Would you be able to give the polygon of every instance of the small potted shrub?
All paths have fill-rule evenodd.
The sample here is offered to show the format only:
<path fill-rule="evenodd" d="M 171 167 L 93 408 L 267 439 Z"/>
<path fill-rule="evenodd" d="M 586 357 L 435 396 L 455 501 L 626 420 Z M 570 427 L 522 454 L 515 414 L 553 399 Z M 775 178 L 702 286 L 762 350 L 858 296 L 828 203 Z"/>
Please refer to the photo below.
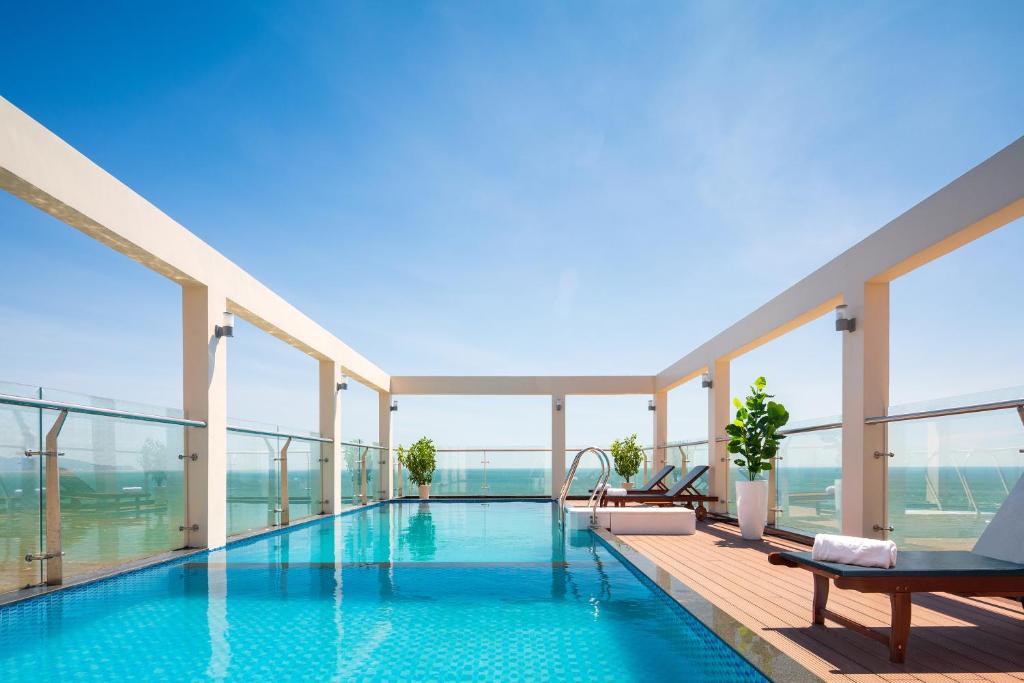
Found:
<path fill-rule="evenodd" d="M 402 447 L 398 447 L 398 458 L 408 472 L 409 479 L 418 485 L 419 491 L 419 498 L 425 500 L 429 498 L 430 487 L 436 466 L 436 448 L 430 439 L 423 437 L 416 442 L 406 451 Z"/>
<path fill-rule="evenodd" d="M 761 477 L 761 473 L 770 471 L 781 440 L 785 437 L 776 432 L 789 421 L 789 415 L 784 406 L 771 400 L 773 396 L 765 393 L 766 381 L 764 377 L 758 377 L 743 404 L 735 397 L 733 402 L 737 409 L 735 420 L 725 428 L 729 441 L 727 447 L 729 453 L 739 456 L 732 462 L 747 473 L 747 481 L 736 481 L 737 513 L 742 538 L 750 540 L 758 540 L 762 538 L 767 518 L 767 481 Z"/>
<path fill-rule="evenodd" d="M 629 490 L 633 487 L 632 479 L 637 473 L 644 460 L 644 454 L 641 447 L 637 443 L 637 434 L 635 433 L 621 441 L 617 439 L 610 445 L 616 472 L 625 480 L 623 487 Z"/>

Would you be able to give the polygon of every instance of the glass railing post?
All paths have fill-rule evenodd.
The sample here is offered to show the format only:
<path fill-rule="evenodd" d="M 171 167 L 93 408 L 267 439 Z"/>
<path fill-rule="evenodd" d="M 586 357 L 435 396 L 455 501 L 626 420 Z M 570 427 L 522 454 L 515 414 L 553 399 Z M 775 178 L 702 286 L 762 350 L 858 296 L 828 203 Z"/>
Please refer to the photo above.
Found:
<path fill-rule="evenodd" d="M 397 489 L 399 498 L 404 497 L 404 475 L 402 462 L 396 458 L 395 463 L 396 469 Z"/>
<path fill-rule="evenodd" d="M 360 466 L 360 505 L 367 505 L 367 466 L 366 459 L 368 455 L 369 449 L 368 447 L 363 449 L 359 462 Z"/>
<path fill-rule="evenodd" d="M 768 474 L 768 499 L 769 503 L 767 513 L 767 525 L 775 527 L 777 520 L 777 513 L 782 511 L 779 502 L 778 484 L 779 478 L 777 472 L 780 463 L 783 459 L 783 455 L 777 455 L 771 462 L 771 468 Z"/>
<path fill-rule="evenodd" d="M 288 488 L 288 451 L 292 438 L 288 437 L 285 442 L 280 451 L 279 461 L 280 491 L 280 524 L 284 526 L 290 523 L 289 493 Z"/>
<path fill-rule="evenodd" d="M 483 451 L 481 463 L 483 467 L 482 495 L 487 496 L 489 493 L 488 478 L 488 472 L 487 467 L 489 463 L 486 451 Z"/>
<path fill-rule="evenodd" d="M 38 456 L 44 458 L 45 466 L 45 553 L 37 555 L 26 555 L 25 561 L 45 561 L 46 585 L 60 585 L 63 581 L 63 558 L 60 492 L 60 470 L 58 460 L 58 437 L 68 416 L 68 411 L 64 410 L 59 413 L 55 422 L 46 435 L 43 451 L 25 451 L 26 456 Z"/>

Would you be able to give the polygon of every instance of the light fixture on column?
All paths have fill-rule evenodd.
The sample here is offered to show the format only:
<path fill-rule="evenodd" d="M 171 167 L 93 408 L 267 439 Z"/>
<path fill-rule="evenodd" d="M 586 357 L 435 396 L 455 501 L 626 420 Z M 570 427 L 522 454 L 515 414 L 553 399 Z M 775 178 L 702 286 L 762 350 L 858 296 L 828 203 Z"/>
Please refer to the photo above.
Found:
<path fill-rule="evenodd" d="M 701 375 L 701 387 L 706 389 L 707 388 L 712 388 L 713 384 L 711 377 L 709 373 L 706 372 Z"/>
<path fill-rule="evenodd" d="M 847 317 L 847 304 L 842 304 L 837 306 L 835 310 L 836 314 L 835 327 L 836 331 L 854 332 L 856 328 L 856 318 L 852 317 Z"/>
<path fill-rule="evenodd" d="M 343 375 L 340 382 L 337 385 L 337 391 L 344 391 L 348 389 L 347 377 Z"/>
<path fill-rule="evenodd" d="M 648 401 L 648 410 L 651 411 L 656 411 L 656 406 L 655 401 L 652 399 Z"/>
<path fill-rule="evenodd" d="M 555 410 L 558 411 L 562 411 L 563 407 L 563 403 L 561 398 L 556 398 L 555 401 Z"/>
<path fill-rule="evenodd" d="M 222 325 L 215 325 L 215 338 L 228 337 L 233 337 L 234 314 L 226 311 L 223 314 Z"/>
<path fill-rule="evenodd" d="M 390 412 L 394 412 L 398 411 L 398 404 L 397 400 L 393 400 L 390 407 Z"/>

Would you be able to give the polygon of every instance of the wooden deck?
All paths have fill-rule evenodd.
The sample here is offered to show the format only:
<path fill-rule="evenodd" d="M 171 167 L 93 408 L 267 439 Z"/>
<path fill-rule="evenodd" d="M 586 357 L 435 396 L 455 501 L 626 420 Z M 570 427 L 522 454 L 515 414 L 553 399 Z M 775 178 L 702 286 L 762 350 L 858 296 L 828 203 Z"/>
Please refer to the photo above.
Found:
<path fill-rule="evenodd" d="M 695 536 L 620 536 L 622 540 L 822 679 L 829 681 L 1024 681 L 1024 613 L 1019 602 L 998 598 L 970 599 L 944 594 L 914 595 L 911 637 L 906 664 L 898 665 L 888 662 L 888 648 L 861 635 L 832 623 L 822 626 L 811 626 L 812 578 L 809 572 L 768 564 L 767 553 L 780 549 L 808 549 L 796 543 L 770 536 L 760 542 L 742 541 L 735 526 L 701 523 Z M 888 597 L 832 588 L 828 607 L 872 627 L 887 628 L 889 615 Z"/>

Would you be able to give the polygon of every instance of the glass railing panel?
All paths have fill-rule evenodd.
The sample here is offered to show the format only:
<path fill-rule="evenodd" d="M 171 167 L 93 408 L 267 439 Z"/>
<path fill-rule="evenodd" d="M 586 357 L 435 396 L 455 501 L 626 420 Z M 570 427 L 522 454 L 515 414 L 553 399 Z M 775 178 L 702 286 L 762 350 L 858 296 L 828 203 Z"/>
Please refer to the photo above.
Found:
<path fill-rule="evenodd" d="M 356 445 L 342 445 L 342 470 L 341 475 L 342 503 L 351 505 L 359 502 L 360 486 L 360 462 L 364 448 Z"/>
<path fill-rule="evenodd" d="M 373 501 L 381 498 L 381 473 L 383 450 L 379 448 L 371 448 L 367 450 L 366 457 L 367 483 L 367 500 Z M 380 446 L 375 443 L 374 446 Z"/>
<path fill-rule="evenodd" d="M 184 547 L 185 493 L 183 454 L 184 427 L 125 419 L 70 413 L 58 438 L 60 475 L 61 537 L 64 554 L 63 569 L 65 578 Z M 49 429 L 56 417 L 56 411 L 44 411 L 43 430 Z M 54 399 L 45 392 L 43 398 Z"/>
<path fill-rule="evenodd" d="M 747 474 L 732 462 L 735 458 L 732 454 L 726 453 L 728 459 L 727 482 L 726 497 L 727 495 L 727 513 L 731 516 L 736 516 L 737 512 L 736 503 L 736 481 L 747 480 Z"/>
<path fill-rule="evenodd" d="M 817 533 L 837 533 L 841 530 L 840 515 L 841 504 L 842 442 L 840 428 L 788 435 L 780 444 L 780 459 L 776 460 L 775 480 L 776 484 L 776 526 L 793 530 L 810 535 Z"/>
<path fill-rule="evenodd" d="M 346 504 L 357 504 L 361 502 L 361 494 L 365 468 L 365 482 L 367 501 L 378 500 L 380 496 L 380 463 L 382 450 L 376 444 L 364 443 L 360 439 L 346 440 L 342 447 L 343 469 L 341 476 L 342 482 L 342 501 Z"/>
<path fill-rule="evenodd" d="M 0 524 L 0 593 L 42 582 L 43 562 L 26 562 L 25 555 L 42 553 L 43 543 L 42 498 L 43 466 L 42 457 L 25 457 L 25 450 L 41 450 L 41 410 L 5 405 L 0 405 Z M 0 384 L 0 391 L 10 394 L 36 397 L 32 388 Z"/>
<path fill-rule="evenodd" d="M 481 495 L 490 496 L 522 496 L 527 497 L 551 495 L 551 458 L 550 451 L 500 451 L 484 451 L 482 461 L 483 470 L 480 485 Z"/>
<path fill-rule="evenodd" d="M 322 497 L 321 486 L 321 469 L 320 465 L 321 443 L 293 439 L 288 450 L 288 483 L 289 515 L 291 521 L 320 514 Z"/>
<path fill-rule="evenodd" d="M 279 523 L 279 502 L 280 492 L 278 459 L 282 442 L 279 438 L 227 431 L 227 532 L 229 536 L 273 526 Z"/>
<path fill-rule="evenodd" d="M 550 495 L 550 451 L 500 449 L 484 451 L 474 449 L 456 450 L 441 448 L 436 455 L 437 464 L 430 492 L 432 496 L 461 496 L 530 497 Z M 403 467 L 400 474 L 401 486 L 395 490 L 406 496 L 418 496 L 418 486 L 409 479 L 408 473 Z"/>
<path fill-rule="evenodd" d="M 470 453 L 462 451 L 454 452 L 441 449 L 436 455 L 436 468 L 431 486 L 430 494 L 438 496 L 481 495 L 481 486 L 482 480 L 478 475 L 481 470 L 483 458 L 481 453 Z M 418 496 L 418 485 L 408 479 L 408 471 L 403 469 L 403 488 L 405 495 Z"/>
<path fill-rule="evenodd" d="M 889 536 L 906 549 L 971 549 L 1024 471 L 1024 426 L 1015 409 L 888 423 L 888 448 L 895 456 L 888 461 L 887 499 L 889 524 L 895 529 Z"/>
<path fill-rule="evenodd" d="M 679 481 L 684 473 L 695 467 L 708 464 L 708 448 L 706 443 L 682 446 L 667 446 L 665 450 L 666 464 L 673 465 L 674 469 L 664 480 L 668 488 Z M 700 492 L 707 492 L 708 478 L 704 475 L 695 485 Z"/>

